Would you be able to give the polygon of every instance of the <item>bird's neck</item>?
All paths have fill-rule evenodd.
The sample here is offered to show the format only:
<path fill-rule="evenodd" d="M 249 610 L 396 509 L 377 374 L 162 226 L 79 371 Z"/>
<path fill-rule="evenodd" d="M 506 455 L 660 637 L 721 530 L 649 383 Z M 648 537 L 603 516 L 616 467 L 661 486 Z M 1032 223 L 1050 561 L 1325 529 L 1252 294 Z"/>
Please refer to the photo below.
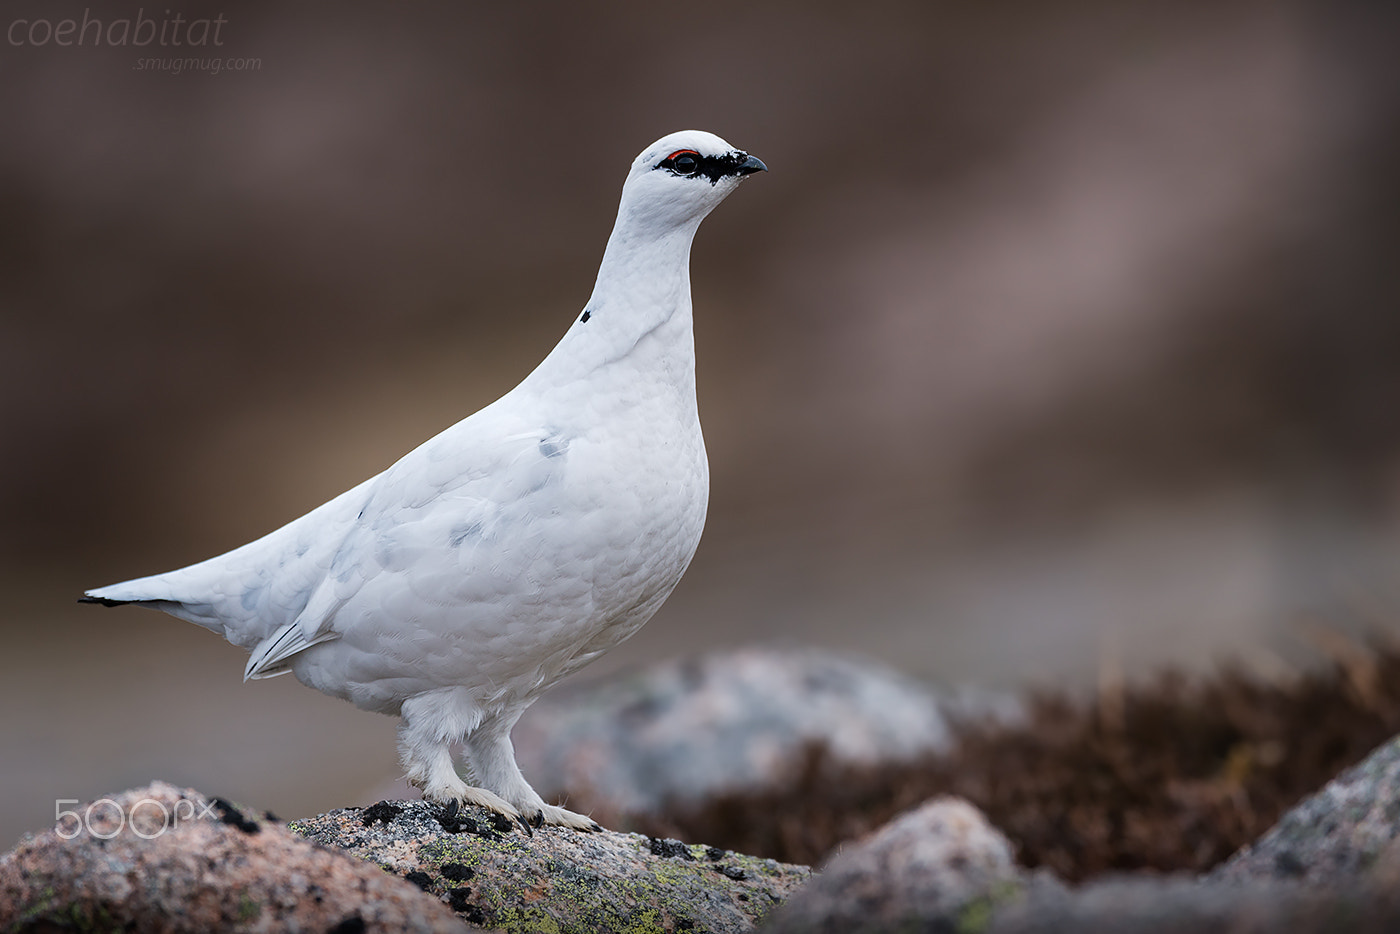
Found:
<path fill-rule="evenodd" d="M 608 242 L 592 294 L 582 314 L 532 377 L 555 385 L 589 378 L 622 364 L 666 386 L 675 388 L 694 402 L 694 358 L 689 271 L 690 248 L 699 220 L 658 236 L 624 211 L 619 217 Z"/>

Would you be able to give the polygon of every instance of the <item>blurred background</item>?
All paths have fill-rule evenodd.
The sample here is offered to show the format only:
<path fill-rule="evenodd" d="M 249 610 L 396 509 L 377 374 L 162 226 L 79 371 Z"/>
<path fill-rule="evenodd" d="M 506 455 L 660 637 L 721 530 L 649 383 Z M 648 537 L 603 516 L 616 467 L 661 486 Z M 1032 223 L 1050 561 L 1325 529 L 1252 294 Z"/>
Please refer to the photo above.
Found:
<path fill-rule="evenodd" d="M 601 680 L 666 657 L 757 642 L 854 650 L 937 684 L 1082 686 L 1174 665 L 1198 671 L 1231 659 L 1267 675 L 1309 664 L 1318 630 L 1392 633 L 1400 616 L 1400 120 L 1395 8 L 1380 4 L 1062 2 L 684 5 L 635 4 L 179 5 L 159 17 L 223 17 L 218 49 L 58 44 L 33 25 L 86 15 L 67 1 L 5 6 L 0 88 L 0 576 L 6 598 L 0 680 L 0 845 L 53 821 L 55 799 L 87 799 L 158 777 L 296 817 L 367 800 L 397 776 L 393 723 L 283 679 L 242 685 L 243 653 L 201 629 L 155 613 L 75 605 L 82 589 L 188 564 L 245 542 L 325 501 L 510 388 L 551 348 L 587 299 L 629 160 L 650 141 L 677 128 L 711 129 L 769 164 L 702 227 L 692 256 L 701 406 L 713 468 L 707 533 L 688 576 L 647 629 L 574 680 Z M 113 2 L 85 14 L 109 22 L 153 13 Z M 217 74 L 172 59 L 236 59 Z"/>

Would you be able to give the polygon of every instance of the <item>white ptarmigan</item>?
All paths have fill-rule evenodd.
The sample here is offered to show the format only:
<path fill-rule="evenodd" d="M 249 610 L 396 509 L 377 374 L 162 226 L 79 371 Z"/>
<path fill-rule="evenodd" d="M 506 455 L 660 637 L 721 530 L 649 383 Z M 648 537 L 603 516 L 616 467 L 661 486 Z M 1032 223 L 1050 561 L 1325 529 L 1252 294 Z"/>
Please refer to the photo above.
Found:
<path fill-rule="evenodd" d="M 697 411 L 689 263 L 692 240 L 702 219 L 750 174 L 767 169 L 763 162 L 705 131 L 681 131 L 654 142 L 633 161 L 591 298 L 554 350 L 515 389 L 410 452 L 387 470 L 257 541 L 190 567 L 88 591 L 84 602 L 148 605 L 207 628 L 250 652 L 244 680 L 292 672 L 303 683 L 363 708 L 401 717 L 400 752 L 408 778 L 429 800 L 483 805 L 518 820 L 596 830 L 592 819 L 545 803 L 521 775 L 509 734 L 521 714 L 545 689 L 637 632 L 679 582 L 700 540 L 709 493 L 708 465 Z M 458 776 L 450 750 L 461 742 L 473 787 Z"/>

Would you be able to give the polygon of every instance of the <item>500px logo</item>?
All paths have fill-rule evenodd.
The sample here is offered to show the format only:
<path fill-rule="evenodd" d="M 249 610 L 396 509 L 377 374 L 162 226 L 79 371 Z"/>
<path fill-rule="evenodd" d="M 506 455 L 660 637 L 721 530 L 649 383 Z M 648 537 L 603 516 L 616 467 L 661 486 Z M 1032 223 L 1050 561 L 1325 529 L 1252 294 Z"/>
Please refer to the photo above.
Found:
<path fill-rule="evenodd" d="M 5 36 L 11 46 L 45 46 L 51 43 L 58 46 L 126 46 L 199 47 L 223 45 L 222 29 L 228 22 L 221 13 L 213 18 L 187 19 L 178 11 L 172 16 L 167 9 L 165 17 L 159 21 L 144 15 L 144 8 L 139 8 L 135 18 L 100 19 L 92 16 L 85 7 L 81 21 L 71 18 L 54 21 L 46 18 L 12 19 Z"/>
<path fill-rule="evenodd" d="M 143 839 L 152 839 L 161 835 L 181 821 L 199 818 L 218 818 L 213 801 L 201 803 L 181 798 L 170 809 L 161 801 L 149 797 L 136 801 L 127 812 L 117 801 L 110 798 L 101 798 L 91 803 L 81 812 L 64 809 L 64 805 L 77 805 L 79 799 L 55 799 L 55 833 L 62 839 L 72 839 L 85 832 L 98 839 L 111 839 L 119 834 L 124 827 L 129 827 L 132 833 Z"/>

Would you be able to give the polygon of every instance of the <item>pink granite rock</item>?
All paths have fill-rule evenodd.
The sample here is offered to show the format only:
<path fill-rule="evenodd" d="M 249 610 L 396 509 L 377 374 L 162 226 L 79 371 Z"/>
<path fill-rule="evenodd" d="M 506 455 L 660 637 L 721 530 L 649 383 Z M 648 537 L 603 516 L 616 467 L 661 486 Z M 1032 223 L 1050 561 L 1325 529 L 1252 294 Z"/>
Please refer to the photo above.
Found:
<path fill-rule="evenodd" d="M 1021 890 L 1024 878 L 1014 862 L 1011 844 L 974 806 L 960 799 L 941 797 L 899 817 L 868 836 L 845 846 L 814 875 L 812 881 L 778 910 L 765 930 L 777 934 L 844 934 L 910 930 L 962 930 L 988 918 L 995 903 Z"/>
<path fill-rule="evenodd" d="M 52 829 L 27 838 L 0 859 L 0 930 L 133 929 L 149 932 L 270 931 L 352 931 L 455 932 L 473 930 L 439 900 L 368 862 L 301 838 L 271 819 L 219 799 L 159 782 L 77 807 Z"/>

